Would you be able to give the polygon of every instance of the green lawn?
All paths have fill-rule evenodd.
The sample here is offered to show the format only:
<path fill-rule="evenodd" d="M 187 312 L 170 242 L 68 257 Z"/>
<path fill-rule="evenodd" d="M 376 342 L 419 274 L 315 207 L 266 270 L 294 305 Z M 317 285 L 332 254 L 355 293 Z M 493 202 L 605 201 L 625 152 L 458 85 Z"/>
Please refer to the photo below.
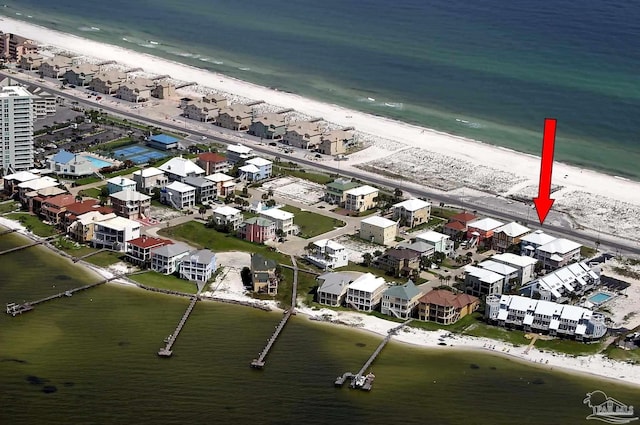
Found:
<path fill-rule="evenodd" d="M 56 247 L 69 254 L 75 257 L 81 257 L 90 253 L 99 251 L 95 248 L 84 245 L 79 244 L 76 242 L 66 238 L 60 235 L 53 243 Z"/>
<path fill-rule="evenodd" d="M 102 267 L 106 267 L 124 260 L 124 253 L 118 252 L 104 251 L 84 259 L 86 262 Z"/>
<path fill-rule="evenodd" d="M 81 196 L 94 198 L 97 199 L 100 197 L 102 187 L 106 187 L 105 186 L 101 186 L 101 187 L 85 189 L 80 191 L 79 193 Z"/>
<path fill-rule="evenodd" d="M 460 210 L 449 208 L 437 207 L 433 207 L 431 211 L 431 215 L 434 216 L 443 218 L 448 220 L 451 217 L 461 212 Z"/>
<path fill-rule="evenodd" d="M 580 254 L 581 256 L 586 258 L 590 258 L 596 255 L 597 252 L 595 248 L 593 248 L 585 246 L 581 246 L 580 250 Z"/>
<path fill-rule="evenodd" d="M 411 231 L 414 232 L 419 230 L 428 229 L 434 228 L 440 225 L 445 223 L 446 221 L 444 218 L 432 216 L 428 221 L 412 228 Z"/>
<path fill-rule="evenodd" d="M 366 267 L 360 264 L 350 262 L 347 266 L 335 269 L 335 271 L 353 271 L 365 273 L 370 273 L 384 278 L 387 282 L 405 283 L 409 278 L 401 278 L 397 277 L 389 276 L 382 270 L 374 267 Z"/>
<path fill-rule="evenodd" d="M 614 343 L 604 351 L 605 355 L 614 360 L 626 361 L 635 363 L 636 364 L 640 364 L 640 349 L 629 350 L 625 350 L 621 348 L 616 347 Z"/>
<path fill-rule="evenodd" d="M 148 286 L 162 289 L 166 289 L 195 294 L 197 291 L 197 285 L 194 283 L 180 278 L 174 275 L 166 275 L 152 271 L 148 271 L 140 274 L 129 275 L 129 278 L 137 282 Z"/>
<path fill-rule="evenodd" d="M 334 180 L 335 179 L 325 174 L 315 173 L 310 173 L 300 169 L 293 169 L 277 166 L 273 166 L 273 174 L 277 175 L 281 174 L 296 177 L 313 182 L 324 185 Z"/>
<path fill-rule="evenodd" d="M 477 323 L 481 323 L 481 314 L 477 313 L 473 313 L 464 317 L 456 322 L 450 325 L 444 325 L 433 322 L 426 322 L 418 320 L 415 320 L 410 323 L 410 326 L 423 329 L 430 330 L 445 330 L 456 333 L 460 333 L 464 332 L 464 330 Z"/>
<path fill-rule="evenodd" d="M 140 167 L 133 167 L 106 174 L 104 174 L 105 179 L 108 179 L 114 177 L 130 174 L 141 169 Z M 80 186 L 97 182 L 102 180 L 96 176 L 91 176 L 89 177 L 82 178 L 75 181 L 75 186 Z"/>
<path fill-rule="evenodd" d="M 129 137 L 124 137 L 122 138 L 113 140 L 97 146 L 91 148 L 90 151 L 105 151 L 103 152 L 111 151 L 118 148 L 131 145 L 138 143 Z"/>
<path fill-rule="evenodd" d="M 3 214 L 15 211 L 15 210 L 19 209 L 20 206 L 18 202 L 13 201 L 10 201 L 6 202 L 0 203 L 0 214 Z"/>
<path fill-rule="evenodd" d="M 296 207 L 286 205 L 280 209 L 293 213 L 295 215 L 294 219 L 294 223 L 300 227 L 301 233 L 298 235 L 303 238 L 311 238 L 325 233 L 345 225 L 343 221 L 308 211 L 303 211 Z"/>
<path fill-rule="evenodd" d="M 29 213 L 21 213 L 11 213 L 6 215 L 6 217 L 12 220 L 16 220 L 23 224 L 24 226 L 35 234 L 42 237 L 47 237 L 52 236 L 58 233 L 54 227 L 46 224 L 41 221 L 38 217 Z"/>

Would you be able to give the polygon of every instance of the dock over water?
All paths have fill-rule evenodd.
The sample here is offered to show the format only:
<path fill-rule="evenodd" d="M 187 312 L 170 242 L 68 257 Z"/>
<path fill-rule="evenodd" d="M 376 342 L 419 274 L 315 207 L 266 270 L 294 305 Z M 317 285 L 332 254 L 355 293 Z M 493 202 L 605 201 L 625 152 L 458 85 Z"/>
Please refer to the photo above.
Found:
<path fill-rule="evenodd" d="M 298 270 L 297 263 L 294 256 L 291 254 L 292 267 L 294 274 L 292 288 L 291 308 L 287 310 L 271 336 L 268 340 L 266 345 L 259 355 L 257 359 L 253 359 L 250 365 L 252 368 L 263 369 L 265 365 L 265 359 L 291 316 L 296 314 L 295 310 L 297 295 L 297 290 Z"/>
<path fill-rule="evenodd" d="M 400 329 L 410 323 L 414 319 L 408 319 L 408 320 L 399 325 L 394 328 L 390 329 L 385 337 L 357 373 L 346 372 L 335 380 L 334 385 L 341 388 L 347 380 L 351 380 L 350 387 L 356 389 L 361 389 L 366 391 L 370 391 L 375 377 L 372 373 L 365 375 L 366 370 L 370 367 L 380 353 L 393 336 L 397 334 Z"/>
<path fill-rule="evenodd" d="M 163 357 L 172 357 L 172 347 L 180 333 L 194 308 L 199 298 L 198 296 L 193 296 L 186 310 L 173 333 L 166 338 L 165 341 L 166 345 L 158 351 L 158 356 Z"/>
<path fill-rule="evenodd" d="M 67 290 L 41 299 L 20 304 L 14 303 L 8 303 L 6 306 L 6 313 L 15 317 L 16 315 L 33 310 L 36 305 L 65 296 L 70 297 L 75 293 L 95 287 L 116 279 L 123 277 L 125 275 L 117 275 L 110 278 L 102 280 L 98 282 Z"/>
<path fill-rule="evenodd" d="M 48 239 L 42 240 L 30 243 L 29 244 L 16 247 L 12 248 L 2 251 L 0 251 L 0 255 L 3 255 L 18 251 L 29 248 L 35 246 L 43 244 L 48 241 L 47 240 Z"/>

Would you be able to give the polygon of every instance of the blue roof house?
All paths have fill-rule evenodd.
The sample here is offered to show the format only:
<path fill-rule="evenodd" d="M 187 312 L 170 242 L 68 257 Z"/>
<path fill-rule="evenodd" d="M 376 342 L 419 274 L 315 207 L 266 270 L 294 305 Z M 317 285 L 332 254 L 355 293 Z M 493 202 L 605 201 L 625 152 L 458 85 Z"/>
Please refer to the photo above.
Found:
<path fill-rule="evenodd" d="M 154 135 L 149 138 L 147 145 L 153 148 L 161 150 L 165 150 L 176 149 L 178 146 L 179 139 L 165 134 L 157 134 L 159 135 Z"/>

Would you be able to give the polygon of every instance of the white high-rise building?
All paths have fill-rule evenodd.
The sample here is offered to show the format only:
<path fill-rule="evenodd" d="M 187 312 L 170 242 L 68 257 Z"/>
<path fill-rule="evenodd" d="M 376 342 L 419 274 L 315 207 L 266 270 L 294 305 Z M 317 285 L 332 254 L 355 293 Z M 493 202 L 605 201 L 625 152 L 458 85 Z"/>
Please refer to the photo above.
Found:
<path fill-rule="evenodd" d="M 33 134 L 33 128 L 34 114 L 32 104 L 32 95 L 24 88 L 20 86 L 1 87 L 0 96 L 0 130 L 2 137 L 0 148 L 0 166 L 5 174 L 22 170 L 28 170 L 32 168 L 34 163 Z"/>

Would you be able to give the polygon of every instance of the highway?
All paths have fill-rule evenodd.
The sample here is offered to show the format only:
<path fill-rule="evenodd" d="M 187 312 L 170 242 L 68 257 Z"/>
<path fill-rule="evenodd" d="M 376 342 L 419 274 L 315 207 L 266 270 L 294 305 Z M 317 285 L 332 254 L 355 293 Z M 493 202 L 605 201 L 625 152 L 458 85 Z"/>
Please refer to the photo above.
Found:
<path fill-rule="evenodd" d="M 417 197 L 429 198 L 436 206 L 440 202 L 454 206 L 464 206 L 469 210 L 475 211 L 479 214 L 493 217 L 500 220 L 527 222 L 527 227 L 534 229 L 542 229 L 559 237 L 565 237 L 588 246 L 593 247 L 598 237 L 600 241 L 600 250 L 627 255 L 640 256 L 640 242 L 603 234 L 596 237 L 578 229 L 549 224 L 541 226 L 532 222 L 523 214 L 516 214 L 488 206 L 475 206 L 462 202 L 459 196 L 448 195 L 438 191 L 433 191 L 426 187 L 419 187 L 414 183 L 389 179 L 372 173 L 354 170 L 339 170 L 339 161 L 332 161 L 337 165 L 329 165 L 321 162 L 286 154 L 275 149 L 264 145 L 259 145 L 260 139 L 246 134 L 242 136 L 248 142 L 253 142 L 252 147 L 255 151 L 272 156 L 278 156 L 282 160 L 291 161 L 307 167 L 365 181 L 377 186 L 393 189 L 398 188 Z M 170 130 L 174 132 L 183 133 L 224 144 L 236 144 L 236 141 L 225 138 L 222 133 L 237 135 L 239 133 L 213 126 L 211 132 L 200 131 L 191 129 L 187 130 L 181 125 L 144 117 L 137 113 L 119 109 L 105 104 L 87 101 L 87 98 L 70 94 L 68 90 L 61 90 L 39 82 L 24 78 L 19 75 L 6 73 L 4 74 L 21 83 L 38 86 L 55 95 L 78 102 L 78 106 L 94 109 L 98 109 L 139 122 Z M 535 220 L 536 214 L 534 210 L 531 214 Z"/>

